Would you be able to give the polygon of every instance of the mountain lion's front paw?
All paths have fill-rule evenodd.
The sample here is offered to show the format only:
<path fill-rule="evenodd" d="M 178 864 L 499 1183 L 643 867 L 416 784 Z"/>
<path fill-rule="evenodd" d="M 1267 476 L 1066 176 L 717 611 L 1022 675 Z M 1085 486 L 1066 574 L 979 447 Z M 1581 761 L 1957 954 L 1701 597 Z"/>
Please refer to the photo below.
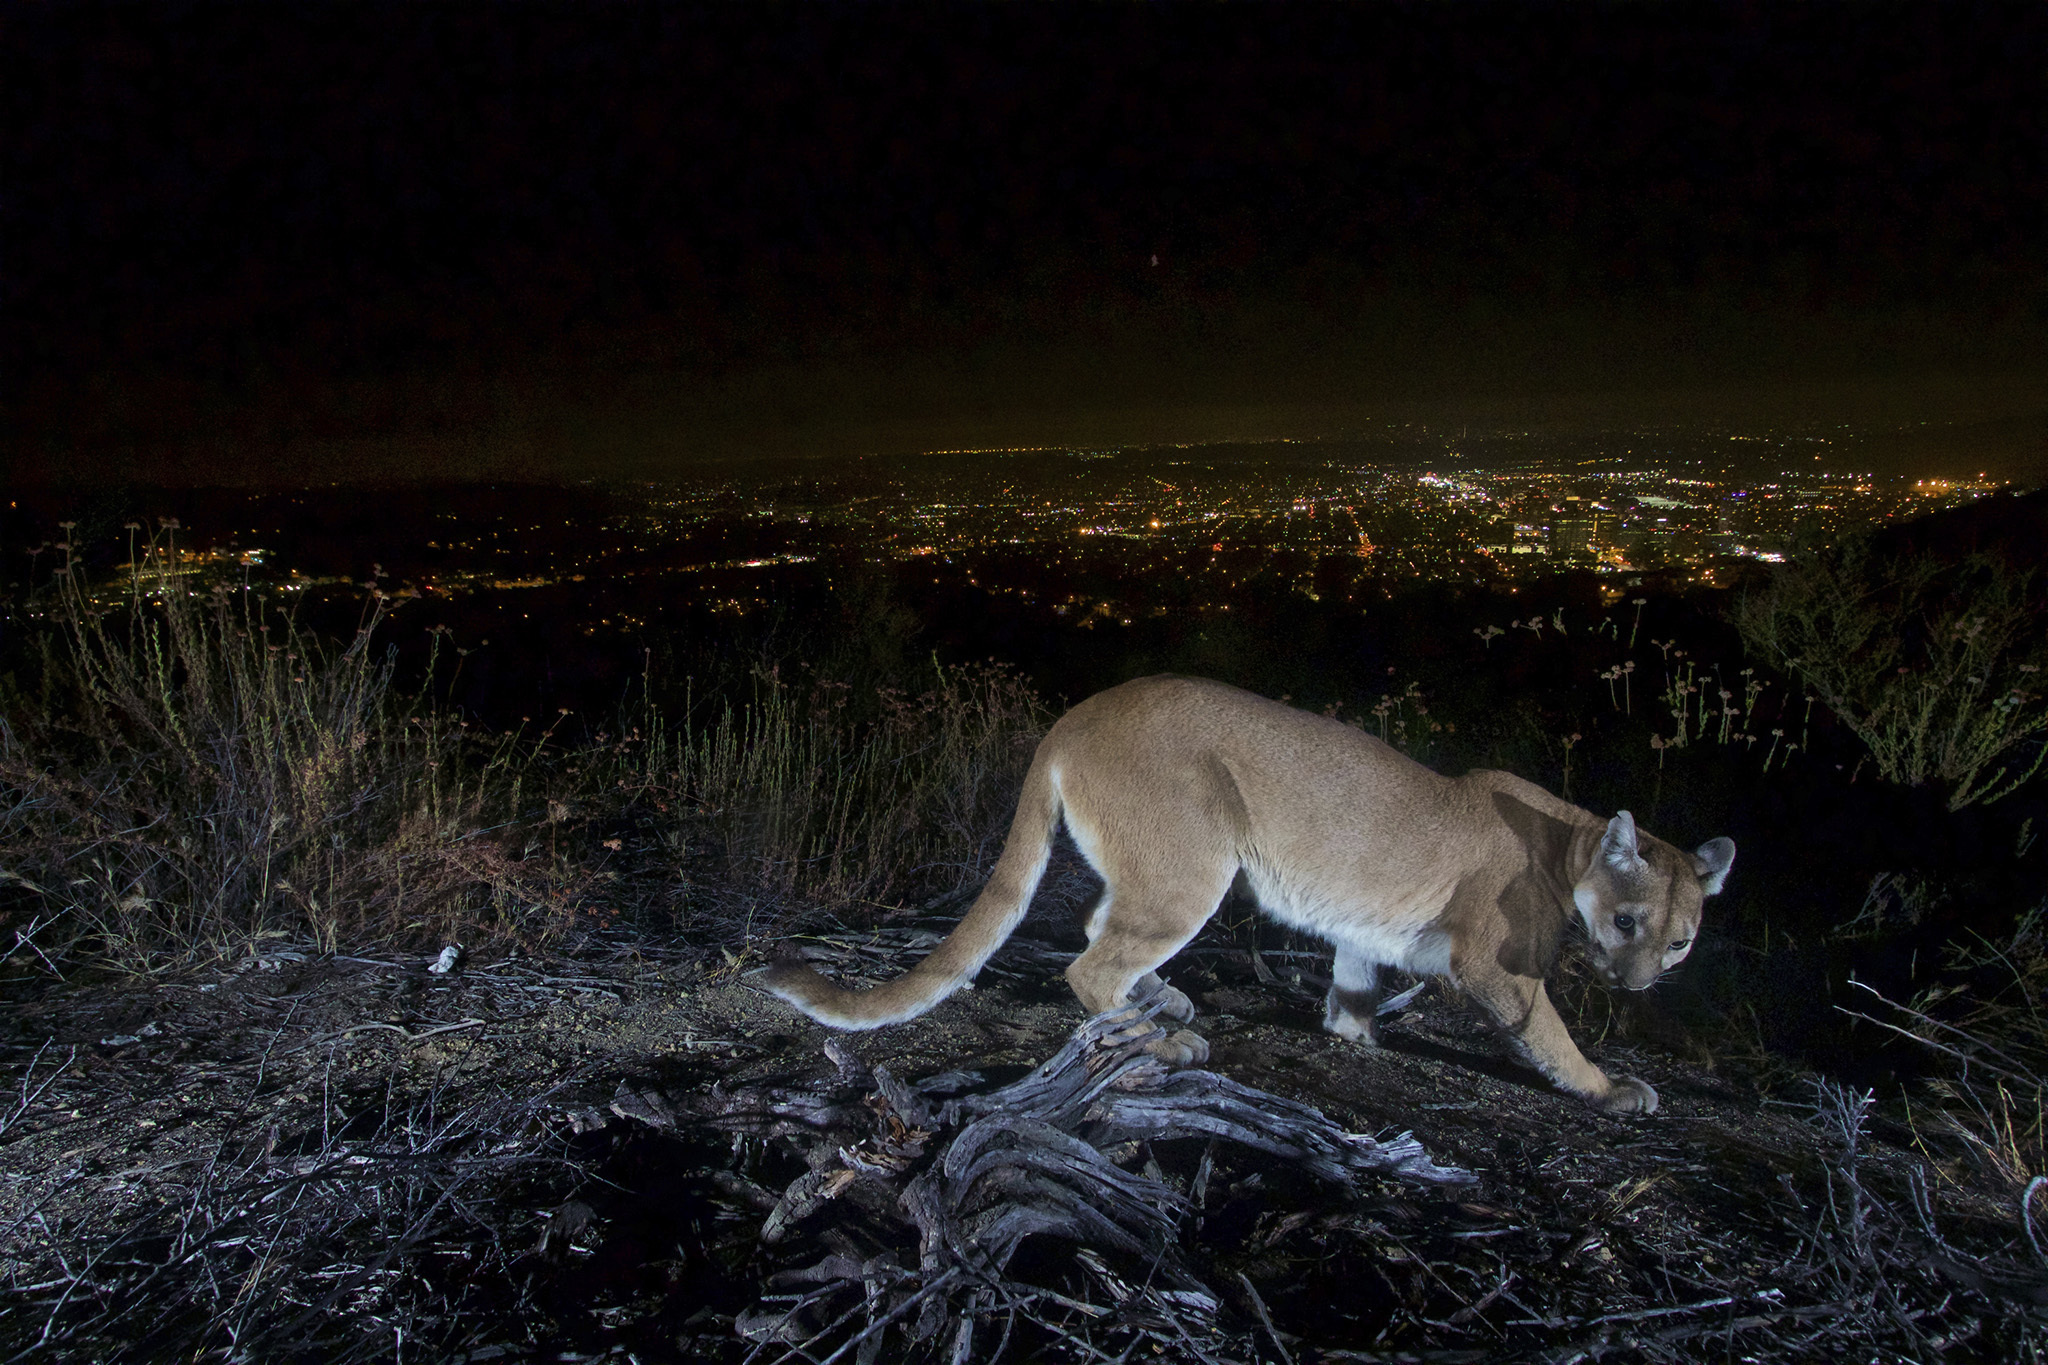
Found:
<path fill-rule="evenodd" d="M 1152 1053 L 1170 1066 L 1185 1066 L 1200 1065 L 1208 1060 L 1211 1051 L 1205 1039 L 1189 1030 L 1181 1030 L 1148 1045 L 1146 1050 Z"/>
<path fill-rule="evenodd" d="M 1629 1076 L 1614 1078 L 1608 1093 L 1592 1102 L 1595 1107 L 1609 1113 L 1654 1113 L 1658 1107 L 1658 1095 L 1652 1087 L 1639 1079 Z"/>
<path fill-rule="evenodd" d="M 1378 1047 L 1376 1018 L 1369 1012 L 1361 1015 L 1333 1002 L 1326 1010 L 1325 1030 L 1344 1039 L 1369 1047 Z"/>

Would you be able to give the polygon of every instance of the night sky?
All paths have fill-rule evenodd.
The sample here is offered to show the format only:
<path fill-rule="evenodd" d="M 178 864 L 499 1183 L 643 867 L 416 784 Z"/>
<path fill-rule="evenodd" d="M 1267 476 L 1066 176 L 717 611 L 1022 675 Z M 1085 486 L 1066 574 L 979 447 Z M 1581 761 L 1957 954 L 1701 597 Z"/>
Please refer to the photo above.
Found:
<path fill-rule="evenodd" d="M 599 4 L 15 5 L 0 13 L 7 67 L 0 262 L 6 460 L 18 479 L 290 480 L 421 475 L 648 475 L 721 455 L 1316 434 L 1374 421 L 1845 421 L 1899 429 L 1899 459 L 1969 460 L 2048 477 L 2048 8 L 2036 5 L 721 6 Z"/>

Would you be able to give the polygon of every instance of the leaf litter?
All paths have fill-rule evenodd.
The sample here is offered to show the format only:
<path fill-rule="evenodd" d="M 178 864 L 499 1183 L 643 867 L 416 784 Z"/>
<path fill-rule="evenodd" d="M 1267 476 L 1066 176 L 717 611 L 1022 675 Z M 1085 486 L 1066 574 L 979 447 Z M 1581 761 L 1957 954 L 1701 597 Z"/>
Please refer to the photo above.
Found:
<path fill-rule="evenodd" d="M 0 1037 L 0 1359 L 837 1361 L 1164 1360 L 1211 1362 L 1788 1359 L 2024 1360 L 2048 1347 L 2048 1271 L 2008 1190 L 1942 1175 L 1867 1095 L 1815 1077 L 1767 1092 L 1661 1053 L 1595 1048 L 1599 1061 L 1648 1076 L 1665 1098 L 1654 1117 L 1608 1118 L 1544 1088 L 1471 1013 L 1433 986 L 1392 1003 L 1377 1051 L 1322 1034 L 1311 975 L 1228 947 L 1197 944 L 1175 981 L 1197 998 L 1214 1052 L 1206 1070 L 1169 1070 L 1142 1048 L 1157 1030 L 1142 1009 L 1077 1023 L 1057 947 L 1017 939 L 973 990 L 908 1025 L 856 1038 L 826 1033 L 749 988 L 720 954 L 620 940 L 549 961 L 514 956 L 432 976 L 421 963 L 283 949 L 238 971 L 93 988 L 30 981 L 11 992 Z M 842 972 L 891 975 L 924 950 L 930 928 L 813 937 L 807 951 Z"/>

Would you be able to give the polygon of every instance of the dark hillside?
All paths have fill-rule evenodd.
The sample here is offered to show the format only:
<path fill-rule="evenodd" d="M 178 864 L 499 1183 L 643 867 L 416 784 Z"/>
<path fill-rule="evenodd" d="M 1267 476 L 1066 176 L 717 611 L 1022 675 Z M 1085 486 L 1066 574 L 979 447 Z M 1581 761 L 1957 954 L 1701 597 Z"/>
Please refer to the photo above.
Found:
<path fill-rule="evenodd" d="M 285 613 L 258 574 L 197 591 L 169 541 L 149 538 L 118 602 L 82 553 L 22 601 L 0 691 L 0 1061 L 7 1069 L 0 1345 L 85 1358 L 387 1359 L 395 1342 L 448 1359 L 792 1360 L 873 1359 L 1574 1360 L 2026 1358 L 2042 1349 L 2043 983 L 2042 783 L 2023 629 L 1989 660 L 2014 691 L 1938 690 L 1939 716 L 2005 741 L 1973 778 L 1883 768 L 1884 709 L 1829 695 L 1743 615 L 1806 582 L 1889 604 L 1859 649 L 1914 649 L 1872 675 L 1926 689 L 1957 619 L 2039 612 L 2039 583 L 1970 556 L 2023 543 L 2040 501 L 2012 498 L 1979 517 L 1908 527 L 1877 556 L 1803 559 L 1734 589 L 1669 589 L 1593 576 L 1405 589 L 1311 564 L 1251 577 L 1227 613 L 1192 610 L 1170 583 L 1077 585 L 1127 614 L 965 590 L 943 564 L 778 563 L 774 607 L 741 619 L 693 605 L 605 635 L 572 614 L 658 598 L 660 576 L 605 575 L 443 600 L 406 560 Z M 926 951 L 989 874 L 1034 742 L 1066 702 L 1133 675 L 1164 670 L 1209 674 L 1347 720 L 1443 772 L 1502 767 L 1686 846 L 1728 834 L 1741 854 L 1684 967 L 1642 996 L 1604 989 L 1568 949 L 1550 989 L 1589 1054 L 1649 1077 L 1666 1101 L 1654 1117 L 1602 1118 L 1549 1088 L 1443 984 L 1402 1001 L 1373 1053 L 1320 1030 L 1328 945 L 1277 929 L 1236 893 L 1166 970 L 1214 1047 L 1209 1072 L 1128 1072 L 1124 1044 L 1061 1052 L 1079 1014 L 1062 979 L 1096 883 L 1062 850 L 1030 922 L 980 984 L 922 1019 L 844 1044 L 748 986 L 748 969 L 793 950 L 850 979 L 892 977 Z M 1336 1130 L 1416 1138 L 1470 1187 L 1323 1168 L 1224 1126 L 1194 1136 L 1158 1115 L 1239 1105 L 1356 1154 Z M 1053 1056 L 1160 1105 L 1154 1126 L 1120 1129 L 1086 1108 L 1042 1117 L 1015 1088 Z M 1006 1262 L 932 1249 L 963 1226 L 999 1235 Z M 511 489 L 507 527 L 548 509 Z"/>
<path fill-rule="evenodd" d="M 1983 498 L 1964 507 L 1946 510 L 1880 531 L 1877 540 L 1887 553 L 1932 554 L 1951 561 L 1977 554 L 1994 555 L 2019 567 L 2037 570 L 2048 566 L 2048 488 L 2034 491 Z"/>

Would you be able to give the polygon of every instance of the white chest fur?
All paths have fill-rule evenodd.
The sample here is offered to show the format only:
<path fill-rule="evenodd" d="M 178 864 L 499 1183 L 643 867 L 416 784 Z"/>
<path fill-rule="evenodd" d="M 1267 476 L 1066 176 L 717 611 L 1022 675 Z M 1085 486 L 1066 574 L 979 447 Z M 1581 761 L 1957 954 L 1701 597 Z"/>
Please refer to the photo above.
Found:
<path fill-rule="evenodd" d="M 1433 926 L 1449 901 L 1453 885 L 1429 883 L 1404 893 L 1358 891 L 1294 880 L 1248 864 L 1246 876 L 1262 910 L 1280 923 L 1326 940 L 1360 961 L 1387 965 L 1417 974 L 1448 976 L 1450 969 L 1449 936 Z"/>

